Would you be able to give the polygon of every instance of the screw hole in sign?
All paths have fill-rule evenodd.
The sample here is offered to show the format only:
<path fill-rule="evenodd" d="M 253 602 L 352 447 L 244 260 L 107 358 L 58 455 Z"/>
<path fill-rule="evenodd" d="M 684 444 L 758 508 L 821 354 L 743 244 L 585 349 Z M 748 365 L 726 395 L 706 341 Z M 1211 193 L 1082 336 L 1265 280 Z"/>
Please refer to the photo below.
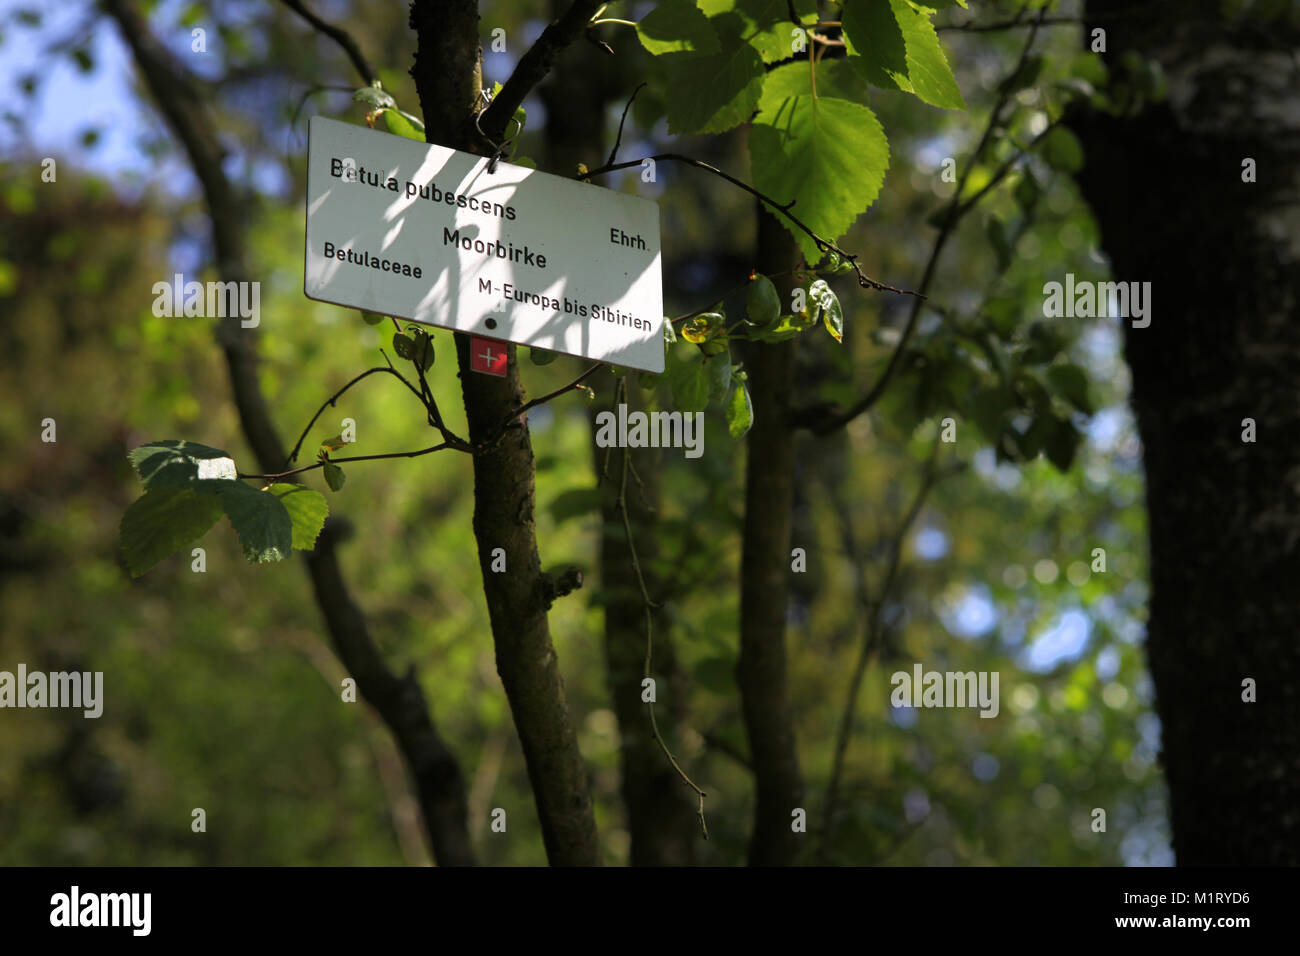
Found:
<path fill-rule="evenodd" d="M 474 371 L 501 377 L 507 376 L 507 369 L 508 355 L 506 344 L 495 340 L 474 336 L 471 339 L 471 367 Z"/>

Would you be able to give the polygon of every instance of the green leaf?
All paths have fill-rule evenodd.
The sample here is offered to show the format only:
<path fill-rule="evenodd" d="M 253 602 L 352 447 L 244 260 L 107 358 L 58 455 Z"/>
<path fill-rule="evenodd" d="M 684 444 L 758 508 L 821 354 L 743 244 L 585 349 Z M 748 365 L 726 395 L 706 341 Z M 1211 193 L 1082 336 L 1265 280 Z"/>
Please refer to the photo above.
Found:
<path fill-rule="evenodd" d="M 832 275 L 841 275 L 853 271 L 853 263 L 834 251 L 828 251 L 825 256 L 824 261 L 816 271 L 820 273 L 828 273 Z"/>
<path fill-rule="evenodd" d="M 340 491 L 344 485 L 346 479 L 345 474 L 341 468 L 332 462 L 326 461 L 323 468 L 323 474 L 327 485 L 331 491 L 336 492 Z"/>
<path fill-rule="evenodd" d="M 771 63 L 790 58 L 794 53 L 794 31 L 798 28 L 789 20 L 789 5 L 787 0 L 700 0 L 699 6 L 714 21 L 720 36 L 735 34 L 758 52 L 765 63 Z M 795 0 L 794 8 L 802 23 L 813 23 L 816 10 L 816 0 Z M 811 41 L 805 41 L 805 47 L 811 46 Z"/>
<path fill-rule="evenodd" d="M 684 323 L 681 330 L 681 337 L 687 341 L 696 344 L 701 344 L 725 330 L 725 318 L 721 313 L 709 312 L 691 318 Z"/>
<path fill-rule="evenodd" d="M 811 284 L 808 292 L 809 300 L 813 304 L 812 317 L 815 322 L 819 310 L 822 319 L 828 331 L 837 342 L 842 342 L 843 316 L 841 305 L 837 297 L 824 280 L 818 279 Z"/>
<path fill-rule="evenodd" d="M 1073 132 L 1064 127 L 1058 126 L 1046 135 L 1040 144 L 1043 157 L 1048 164 L 1056 169 L 1074 174 L 1081 170 L 1084 164 L 1084 152 L 1081 144 Z"/>
<path fill-rule="evenodd" d="M 815 324 L 815 318 L 804 312 L 794 315 L 788 315 L 781 318 L 779 322 L 770 329 L 751 333 L 751 337 L 764 342 L 774 343 L 784 341 L 793 337 Z"/>
<path fill-rule="evenodd" d="M 415 352 L 414 342 L 410 337 L 403 333 L 398 332 L 394 333 L 393 342 L 394 350 L 399 357 L 407 360 L 411 360 Z"/>
<path fill-rule="evenodd" d="M 684 412 L 697 412 L 704 411 L 708 403 L 709 393 L 709 380 L 704 361 L 699 358 L 693 357 L 684 361 L 674 362 L 669 374 L 673 405 L 676 410 Z"/>
<path fill-rule="evenodd" d="M 285 507 L 290 517 L 292 529 L 292 548 L 300 550 L 312 550 L 329 512 L 329 506 L 323 495 L 302 485 L 286 483 L 278 483 L 271 486 L 270 493 L 277 497 Z"/>
<path fill-rule="evenodd" d="M 999 387 L 980 386 L 969 398 L 969 412 L 979 430 L 987 441 L 996 444 L 1003 429 L 1006 411 L 1013 400 L 1007 389 Z"/>
<path fill-rule="evenodd" d="M 373 85 L 356 89 L 353 94 L 353 102 L 360 102 L 365 104 L 373 110 L 388 109 L 396 109 L 396 103 L 392 96 L 382 89 L 376 80 Z"/>
<path fill-rule="evenodd" d="M 394 108 L 383 110 L 382 114 L 389 132 L 416 141 L 425 142 L 425 134 L 423 130 L 423 124 L 415 117 Z"/>
<path fill-rule="evenodd" d="M 1025 169 L 1019 181 L 1014 188 L 1013 195 L 1017 203 L 1023 212 L 1028 213 L 1032 211 L 1036 205 L 1041 194 L 1041 188 L 1031 171 Z"/>
<path fill-rule="evenodd" d="M 731 383 L 732 369 L 730 354 L 725 352 L 708 358 L 705 362 L 709 384 L 709 402 L 721 402 L 726 396 Z"/>
<path fill-rule="evenodd" d="M 431 337 L 428 333 L 417 330 L 412 333 L 412 350 L 411 361 L 422 371 L 426 371 L 434 364 L 435 354 Z"/>
<path fill-rule="evenodd" d="M 200 444 L 183 440 L 162 440 L 137 447 L 128 453 L 128 458 L 146 488 L 174 488 L 191 486 L 200 479 L 234 478 L 236 473 L 235 464 L 227 452 Z"/>
<path fill-rule="evenodd" d="M 878 86 L 912 92 L 925 102 L 945 109 L 965 109 L 966 106 L 930 19 L 934 10 L 903 0 L 845 0 L 842 20 L 846 43 L 850 45 L 848 62 L 861 70 L 868 81 Z"/>
<path fill-rule="evenodd" d="M 283 560 L 291 552 L 293 537 L 293 524 L 288 510 L 278 497 L 270 492 L 256 490 L 240 481 L 221 483 L 220 498 L 227 517 L 239 537 L 246 559 L 251 563 L 265 563 Z"/>
<path fill-rule="evenodd" d="M 139 577 L 163 559 L 199 538 L 208 531 L 222 514 L 222 502 L 218 496 L 198 492 L 192 488 L 156 487 L 148 490 L 127 508 L 120 523 L 120 543 L 131 577 Z"/>
<path fill-rule="evenodd" d="M 1053 418 L 1051 427 L 1044 443 L 1044 452 L 1049 461 L 1061 472 L 1067 472 L 1072 465 L 1082 436 L 1069 421 Z"/>
<path fill-rule="evenodd" d="M 846 44 L 847 60 L 868 82 L 877 87 L 912 92 L 912 86 L 908 76 L 905 44 L 901 30 L 887 0 L 845 0 L 842 12 L 842 31 Z"/>
<path fill-rule="evenodd" d="M 797 216 L 814 232 L 831 242 L 839 238 L 878 195 L 890 157 L 884 132 L 871 110 L 862 104 L 827 96 L 781 95 L 799 83 L 808 86 L 808 68 L 796 63 L 779 67 L 770 74 L 771 96 L 765 91 L 760 112 L 751 129 L 750 146 L 755 187 L 780 202 L 796 201 Z M 813 240 L 783 218 L 783 222 L 795 237 L 808 262 L 816 262 L 823 256 Z"/>
<path fill-rule="evenodd" d="M 663 88 L 670 134 L 724 132 L 746 121 L 757 107 L 763 84 L 763 63 L 757 51 L 733 35 L 723 48 L 713 53 L 680 52 L 664 54 L 656 58 L 656 73 Z"/>
<path fill-rule="evenodd" d="M 752 425 L 753 419 L 753 408 L 746 384 L 738 379 L 732 382 L 731 392 L 725 407 L 729 435 L 734 440 L 738 440 L 746 434 Z"/>
<path fill-rule="evenodd" d="M 781 304 L 776 288 L 770 279 L 763 275 L 756 275 L 748 288 L 746 311 L 748 323 L 761 328 L 769 327 L 780 318 Z"/>
<path fill-rule="evenodd" d="M 1066 364 L 1050 366 L 1046 371 L 1047 380 L 1054 391 L 1066 400 L 1078 410 L 1086 414 L 1092 414 L 1094 407 L 1089 395 L 1088 379 L 1084 371 L 1078 365 Z"/>
<path fill-rule="evenodd" d="M 551 364 L 558 357 L 558 353 L 551 351 L 533 347 L 529 349 L 529 358 L 534 365 L 543 366 Z"/>
<path fill-rule="evenodd" d="M 372 326 L 376 326 L 382 323 L 386 320 L 387 316 L 362 310 L 361 315 L 366 324 Z"/>
<path fill-rule="evenodd" d="M 930 18 L 933 11 L 905 0 L 890 0 L 890 4 L 903 35 L 909 76 L 915 94 L 924 101 L 941 108 L 965 110 L 966 105 L 954 77 Z"/>
<path fill-rule="evenodd" d="M 717 35 L 704 12 L 691 0 L 663 0 L 648 14 L 639 21 L 636 28 L 638 36 L 644 48 L 650 53 L 655 55 L 672 52 L 692 52 L 709 53 L 718 51 L 720 47 Z"/>

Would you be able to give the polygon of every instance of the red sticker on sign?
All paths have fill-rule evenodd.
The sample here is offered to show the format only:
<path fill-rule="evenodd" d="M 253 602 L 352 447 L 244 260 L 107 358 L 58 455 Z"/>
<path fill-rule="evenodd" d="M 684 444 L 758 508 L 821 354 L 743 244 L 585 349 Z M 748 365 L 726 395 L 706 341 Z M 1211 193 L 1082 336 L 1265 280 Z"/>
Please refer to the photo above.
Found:
<path fill-rule="evenodd" d="M 502 377 L 506 376 L 508 356 L 505 344 L 490 339 L 475 337 L 471 337 L 471 367 L 475 371 Z"/>

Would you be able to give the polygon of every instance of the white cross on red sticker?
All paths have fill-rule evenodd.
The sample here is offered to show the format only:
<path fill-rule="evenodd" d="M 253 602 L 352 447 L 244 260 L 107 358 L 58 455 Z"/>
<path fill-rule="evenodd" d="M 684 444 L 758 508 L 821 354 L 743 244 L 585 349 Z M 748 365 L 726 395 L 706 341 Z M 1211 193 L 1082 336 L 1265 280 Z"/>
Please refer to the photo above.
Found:
<path fill-rule="evenodd" d="M 477 337 L 471 337 L 471 368 L 475 371 L 501 377 L 506 376 L 508 356 L 505 344 L 489 339 Z"/>

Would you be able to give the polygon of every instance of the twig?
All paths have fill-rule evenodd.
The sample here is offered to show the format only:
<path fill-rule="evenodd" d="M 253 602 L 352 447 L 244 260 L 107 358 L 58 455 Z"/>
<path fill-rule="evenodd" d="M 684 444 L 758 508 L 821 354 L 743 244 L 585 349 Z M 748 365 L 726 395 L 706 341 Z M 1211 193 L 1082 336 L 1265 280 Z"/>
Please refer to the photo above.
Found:
<path fill-rule="evenodd" d="M 813 240 L 821 253 L 833 253 L 852 266 L 861 287 L 924 298 L 920 293 L 897 288 L 880 282 L 865 275 L 856 262 L 858 256 L 850 254 L 817 234 L 789 210 L 796 204 L 794 200 L 783 204 L 736 178 L 705 162 L 678 153 L 663 153 L 629 162 L 609 164 L 583 174 L 580 179 L 588 180 L 592 177 L 614 171 L 641 165 L 646 158 L 658 161 L 673 161 L 704 170 L 718 176 L 755 197 L 785 217 Z"/>
<path fill-rule="evenodd" d="M 479 128 L 494 142 L 503 139 L 508 123 L 529 93 L 549 72 L 560 52 L 578 38 L 584 32 L 603 0 L 576 0 L 560 19 L 549 24 L 535 43 L 520 59 L 515 69 L 480 118 Z"/>
<path fill-rule="evenodd" d="M 902 559 L 903 543 L 935 482 L 940 436 L 936 436 L 933 448 L 924 468 L 919 487 L 911 504 L 889 541 L 889 562 L 877 596 L 873 601 L 867 590 L 864 569 L 853 540 L 851 524 L 847 516 L 842 523 L 845 549 L 858 566 L 858 598 L 866 617 L 866 624 L 850 681 L 849 687 L 837 734 L 831 773 L 824 802 L 822 829 L 818 852 L 824 858 L 838 804 L 840 783 L 862 683 L 868 664 L 881 645 L 884 606 L 893 593 Z"/>
<path fill-rule="evenodd" d="M 293 112 L 290 122 L 290 131 L 294 128 L 303 109 L 310 97 L 320 92 L 345 92 L 350 93 L 354 92 L 354 87 L 337 85 L 315 85 L 307 88 L 300 98 Z"/>
<path fill-rule="evenodd" d="M 958 216 L 963 216 L 1004 179 L 1020 160 L 1029 154 L 1035 146 L 1062 122 L 1062 117 L 1051 121 L 1019 151 L 1003 163 L 984 186 L 961 204 Z"/>
<path fill-rule="evenodd" d="M 602 363 L 595 363 L 574 380 L 567 384 L 551 392 L 527 402 L 509 413 L 498 428 L 498 433 L 503 433 L 511 424 L 517 418 L 531 409 L 579 387 L 584 380 L 602 367 Z"/>
<path fill-rule="evenodd" d="M 619 125 L 615 141 L 606 163 L 607 166 L 614 164 L 617 152 L 620 146 L 626 119 L 631 106 L 639 93 L 647 84 L 643 82 L 636 87 L 625 105 Z"/>
<path fill-rule="evenodd" d="M 353 386 L 371 374 L 380 373 L 390 373 L 401 378 L 394 368 L 390 367 L 374 367 L 356 376 L 341 388 L 322 404 L 303 430 L 286 461 L 286 465 L 296 461 L 302 445 L 307 435 L 326 408 L 335 405 L 337 400 Z"/>
<path fill-rule="evenodd" d="M 240 473 L 236 476 L 241 479 L 274 481 L 323 467 L 326 464 L 340 464 L 353 462 L 418 457 L 456 446 L 445 441 L 434 446 L 416 451 L 388 453 L 323 460 L 308 466 L 273 474 L 248 474 Z"/>
<path fill-rule="evenodd" d="M 1023 9 L 1020 15 L 1012 19 L 982 25 L 971 22 L 963 24 L 948 24 L 935 27 L 936 31 L 955 31 L 972 33 L 998 31 L 1025 27 L 1078 25 L 1086 22 L 1085 17 L 1064 15 L 1054 16 L 1045 16 L 1040 19 L 1029 20 L 1024 18 Z M 1107 14 L 1107 20 L 1125 19 L 1150 14 L 1150 10 L 1139 8 L 1134 10 L 1125 10 Z"/>
<path fill-rule="evenodd" d="M 376 76 L 357 44 L 346 31 L 325 21 L 305 7 L 301 0 L 281 0 L 282 3 L 305 20 L 315 29 L 335 41 L 343 49 L 366 84 L 371 86 L 375 82 Z"/>
<path fill-rule="evenodd" d="M 626 495 L 630 456 L 630 449 L 624 447 L 622 451 L 622 468 L 617 504 L 631 560 L 643 601 L 645 618 L 646 648 L 644 676 L 652 681 L 653 623 L 653 611 L 660 606 L 650 598 L 638 557 L 627 509 Z M 707 795 L 680 766 L 661 735 L 655 715 L 653 701 L 646 702 L 653 735 L 668 761 L 681 778 L 698 796 L 698 813 L 704 839 L 709 839 L 704 808 L 704 802 Z M 618 385 L 615 395 L 615 401 L 626 401 L 627 381 L 625 377 Z"/>

